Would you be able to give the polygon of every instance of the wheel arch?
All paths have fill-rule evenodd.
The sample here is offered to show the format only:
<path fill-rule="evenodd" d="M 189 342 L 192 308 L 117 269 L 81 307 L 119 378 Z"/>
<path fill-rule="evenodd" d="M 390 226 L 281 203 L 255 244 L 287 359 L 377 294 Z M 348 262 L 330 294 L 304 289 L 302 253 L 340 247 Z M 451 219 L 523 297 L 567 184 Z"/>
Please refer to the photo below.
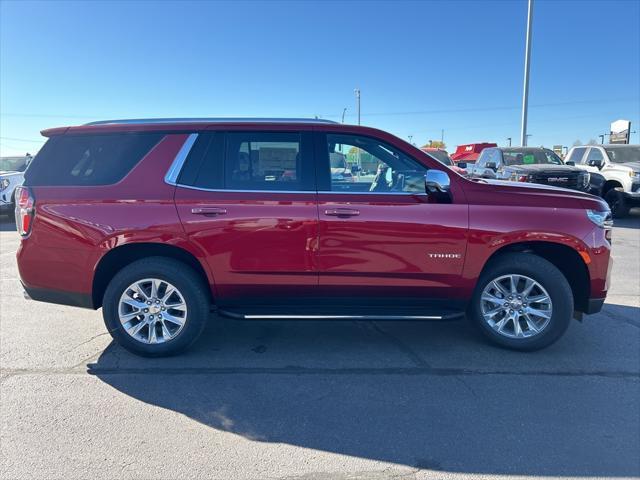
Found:
<path fill-rule="evenodd" d="M 171 258 L 181 262 L 193 269 L 206 286 L 210 296 L 210 301 L 214 302 L 211 290 L 213 282 L 206 269 L 194 254 L 185 249 L 175 245 L 150 242 L 136 242 L 122 245 L 111 249 L 101 257 L 95 269 L 92 284 L 92 296 L 93 308 L 101 308 L 105 291 L 110 281 L 117 272 L 130 263 L 147 257 L 162 257 Z"/>
<path fill-rule="evenodd" d="M 602 191 L 602 196 L 604 197 L 611 189 L 620 188 L 624 188 L 624 187 L 620 181 L 613 179 L 609 179 L 611 180 L 606 180 L 603 186 Z"/>
<path fill-rule="evenodd" d="M 574 300 L 575 311 L 586 311 L 590 290 L 590 280 L 588 268 L 583 258 L 577 250 L 564 244 L 555 242 L 534 240 L 518 242 L 506 245 L 493 252 L 484 265 L 480 274 L 481 276 L 492 263 L 498 260 L 500 256 L 506 253 L 532 253 L 545 259 L 558 268 L 567 280 L 571 288 Z"/>

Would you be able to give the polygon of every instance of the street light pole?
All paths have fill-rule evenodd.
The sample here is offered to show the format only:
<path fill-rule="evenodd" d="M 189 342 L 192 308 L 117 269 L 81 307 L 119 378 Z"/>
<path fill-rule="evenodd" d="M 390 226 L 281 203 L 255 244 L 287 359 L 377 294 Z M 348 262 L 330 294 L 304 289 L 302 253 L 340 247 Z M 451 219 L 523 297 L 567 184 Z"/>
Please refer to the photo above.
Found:
<path fill-rule="evenodd" d="M 600 134 L 599 136 L 601 140 L 601 144 L 604 144 L 604 139 L 605 135 L 604 134 Z"/>
<path fill-rule="evenodd" d="M 341 123 L 344 124 L 344 120 L 346 111 L 347 111 L 347 107 L 344 107 L 342 114 L 342 118 Z"/>
<path fill-rule="evenodd" d="M 359 88 L 356 88 L 354 91 L 355 93 L 357 105 L 357 113 L 358 125 L 362 124 L 361 123 L 361 102 L 360 97 L 361 99 L 361 92 Z"/>
<path fill-rule="evenodd" d="M 509 144 L 509 147 L 513 146 L 512 145 L 512 139 L 513 138 L 509 137 L 505 140 L 508 140 Z"/>
<path fill-rule="evenodd" d="M 527 126 L 528 104 L 529 77 L 532 28 L 533 4 L 533 0 L 528 0 L 527 34 L 526 35 L 525 61 L 522 106 L 521 137 L 521 146 L 527 146 Z"/>

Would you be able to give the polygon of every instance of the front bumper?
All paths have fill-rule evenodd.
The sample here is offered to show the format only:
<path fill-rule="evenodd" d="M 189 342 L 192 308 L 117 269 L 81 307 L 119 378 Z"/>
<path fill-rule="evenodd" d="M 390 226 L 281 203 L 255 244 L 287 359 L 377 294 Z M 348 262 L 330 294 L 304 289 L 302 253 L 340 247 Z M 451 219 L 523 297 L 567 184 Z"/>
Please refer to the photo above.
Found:
<path fill-rule="evenodd" d="M 639 189 L 631 192 L 622 192 L 622 194 L 626 202 L 631 205 L 636 205 L 640 206 L 640 187 L 637 188 Z"/>

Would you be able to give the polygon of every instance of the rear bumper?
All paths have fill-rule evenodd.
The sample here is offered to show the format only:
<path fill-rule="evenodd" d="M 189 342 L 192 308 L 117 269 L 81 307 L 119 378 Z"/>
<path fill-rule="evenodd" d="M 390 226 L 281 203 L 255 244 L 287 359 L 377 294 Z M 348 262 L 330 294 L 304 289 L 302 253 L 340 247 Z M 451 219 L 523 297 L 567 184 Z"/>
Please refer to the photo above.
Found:
<path fill-rule="evenodd" d="M 30 288 L 23 285 L 25 298 L 37 301 L 79 307 L 83 308 L 94 309 L 92 296 L 88 294 L 37 288 Z"/>

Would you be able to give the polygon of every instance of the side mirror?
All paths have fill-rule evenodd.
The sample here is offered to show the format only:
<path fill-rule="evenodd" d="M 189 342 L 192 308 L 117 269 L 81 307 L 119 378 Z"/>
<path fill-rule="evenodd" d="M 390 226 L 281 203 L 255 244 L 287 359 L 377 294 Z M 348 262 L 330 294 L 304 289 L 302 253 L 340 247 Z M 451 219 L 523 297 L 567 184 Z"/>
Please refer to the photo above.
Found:
<path fill-rule="evenodd" d="M 589 160 L 588 163 L 589 166 L 596 167 L 600 170 L 603 166 L 603 161 L 599 159 L 594 159 L 596 160 Z"/>
<path fill-rule="evenodd" d="M 456 166 L 460 167 L 458 168 L 466 169 L 467 167 L 467 163 L 465 162 L 458 162 Z"/>
<path fill-rule="evenodd" d="M 496 162 L 491 161 L 486 163 L 485 167 L 492 170 L 497 170 L 497 166 Z"/>
<path fill-rule="evenodd" d="M 450 193 L 450 180 L 449 176 L 446 172 L 433 169 L 429 169 L 425 176 L 425 189 L 428 194 L 437 193 Z"/>
<path fill-rule="evenodd" d="M 575 161 L 571 160 L 569 160 L 565 162 L 565 164 L 571 166 L 575 166 Z"/>

